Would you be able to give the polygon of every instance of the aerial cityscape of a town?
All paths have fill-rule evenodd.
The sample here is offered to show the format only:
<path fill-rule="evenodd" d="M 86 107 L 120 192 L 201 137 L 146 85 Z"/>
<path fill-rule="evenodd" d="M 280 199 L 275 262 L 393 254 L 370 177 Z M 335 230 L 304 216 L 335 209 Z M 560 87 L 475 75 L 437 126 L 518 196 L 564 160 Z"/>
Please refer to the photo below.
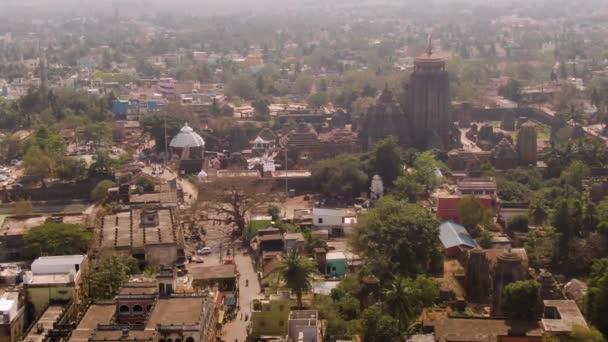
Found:
<path fill-rule="evenodd" d="M 0 0 L 0 342 L 608 342 L 608 0 Z"/>

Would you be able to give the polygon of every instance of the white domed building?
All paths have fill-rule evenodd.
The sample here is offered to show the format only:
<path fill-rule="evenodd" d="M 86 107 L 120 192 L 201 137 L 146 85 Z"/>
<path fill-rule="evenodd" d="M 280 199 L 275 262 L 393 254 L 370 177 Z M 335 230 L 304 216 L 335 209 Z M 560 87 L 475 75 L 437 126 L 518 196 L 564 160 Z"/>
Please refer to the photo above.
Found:
<path fill-rule="evenodd" d="M 187 173 L 197 173 L 201 171 L 202 167 L 202 162 L 204 158 L 204 153 L 205 143 L 202 137 L 198 134 L 186 123 L 181 129 L 179 133 L 171 140 L 169 146 L 170 146 L 172 155 L 177 156 L 180 160 L 180 171 L 184 171 Z"/>

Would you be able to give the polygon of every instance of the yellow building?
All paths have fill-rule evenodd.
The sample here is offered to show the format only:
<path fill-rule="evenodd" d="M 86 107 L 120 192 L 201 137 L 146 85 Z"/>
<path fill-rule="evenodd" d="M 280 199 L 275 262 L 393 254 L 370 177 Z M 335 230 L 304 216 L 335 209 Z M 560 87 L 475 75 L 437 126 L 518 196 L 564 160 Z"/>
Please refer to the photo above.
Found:
<path fill-rule="evenodd" d="M 24 279 L 24 287 L 27 298 L 34 310 L 34 317 L 39 317 L 44 311 L 49 304 L 58 303 L 67 303 L 71 301 L 78 306 L 83 302 L 84 296 L 82 289 L 82 285 L 87 265 L 87 255 L 70 255 L 68 256 L 61 256 L 41 257 L 35 260 L 31 266 L 31 271 L 26 272 Z"/>
<path fill-rule="evenodd" d="M 286 336 L 288 333 L 288 318 L 293 302 L 290 298 L 289 292 L 281 292 L 272 295 L 264 299 L 257 299 L 252 302 L 251 320 L 250 327 L 250 336 L 256 338 L 263 336 Z"/>

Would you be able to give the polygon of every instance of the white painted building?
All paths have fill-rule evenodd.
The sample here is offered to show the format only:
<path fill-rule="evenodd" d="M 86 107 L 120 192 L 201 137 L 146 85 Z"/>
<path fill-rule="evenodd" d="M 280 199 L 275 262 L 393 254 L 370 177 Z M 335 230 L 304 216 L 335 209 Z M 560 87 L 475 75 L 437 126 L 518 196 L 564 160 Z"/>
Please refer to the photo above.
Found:
<path fill-rule="evenodd" d="M 327 230 L 329 236 L 339 236 L 348 235 L 351 231 L 353 226 L 357 223 L 357 219 L 355 210 L 351 208 L 337 208 L 333 209 L 327 208 L 313 208 L 313 226 L 315 230 Z"/>

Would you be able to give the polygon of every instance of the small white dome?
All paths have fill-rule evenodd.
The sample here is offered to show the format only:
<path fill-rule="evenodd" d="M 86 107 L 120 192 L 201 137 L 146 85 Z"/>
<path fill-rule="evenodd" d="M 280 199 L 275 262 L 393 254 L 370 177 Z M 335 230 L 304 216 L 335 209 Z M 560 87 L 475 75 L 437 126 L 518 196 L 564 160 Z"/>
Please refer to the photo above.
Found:
<path fill-rule="evenodd" d="M 179 133 L 170 141 L 170 146 L 175 148 L 196 147 L 204 147 L 205 143 L 202 137 L 198 134 L 186 123 L 181 129 Z"/>

